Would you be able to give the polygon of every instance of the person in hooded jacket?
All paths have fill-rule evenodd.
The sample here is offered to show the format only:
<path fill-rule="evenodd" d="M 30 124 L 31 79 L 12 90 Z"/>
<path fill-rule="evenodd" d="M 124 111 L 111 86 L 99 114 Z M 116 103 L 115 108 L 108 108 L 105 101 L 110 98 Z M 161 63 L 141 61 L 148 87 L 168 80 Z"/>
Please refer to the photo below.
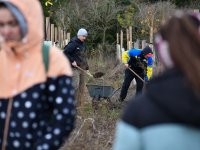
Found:
<path fill-rule="evenodd" d="M 179 11 L 162 25 L 155 39 L 155 46 L 159 56 L 160 60 L 164 66 L 165 70 L 162 74 L 156 77 L 150 81 L 148 86 L 144 93 L 139 95 L 129 103 L 117 125 L 115 139 L 113 147 L 114 150 L 126 150 L 130 149 L 139 150 L 186 150 L 190 149 L 195 150 L 200 150 L 200 69 L 200 49 L 199 51 L 200 43 L 200 14 L 184 13 Z"/>
<path fill-rule="evenodd" d="M 40 2 L 36 0 L 0 0 L 0 81 L 0 146 L 1 150 L 54 150 L 58 149 L 66 138 L 67 138 L 74 127 L 75 115 L 76 115 L 74 95 L 74 89 L 72 85 L 72 70 L 69 62 L 59 49 L 55 47 L 49 48 L 48 57 L 48 67 L 45 67 L 43 56 L 43 46 L 44 31 L 43 14 Z"/>
<path fill-rule="evenodd" d="M 81 75 L 81 70 L 77 67 L 79 67 L 84 70 L 88 72 L 89 72 L 89 68 L 86 56 L 86 46 L 85 42 L 87 38 L 88 34 L 88 33 L 85 28 L 80 28 L 78 31 L 77 36 L 73 37 L 70 41 L 64 48 L 64 53 L 66 56 L 70 61 L 73 68 L 73 73 L 74 78 L 73 78 L 75 90 L 79 88 L 80 79 L 82 74 Z"/>
<path fill-rule="evenodd" d="M 124 81 L 122 85 L 120 96 L 118 100 L 122 103 L 125 99 L 127 95 L 128 89 L 133 79 L 135 78 L 136 82 L 136 95 L 142 91 L 144 83 L 144 79 L 145 81 L 149 81 L 152 76 L 152 72 L 153 60 L 152 58 L 153 54 L 152 49 L 148 46 L 147 46 L 142 50 L 134 48 L 127 51 L 123 52 L 122 59 L 122 63 L 123 61 L 125 68 L 126 66 L 125 72 Z M 133 72 L 133 71 L 136 73 L 135 75 Z"/>

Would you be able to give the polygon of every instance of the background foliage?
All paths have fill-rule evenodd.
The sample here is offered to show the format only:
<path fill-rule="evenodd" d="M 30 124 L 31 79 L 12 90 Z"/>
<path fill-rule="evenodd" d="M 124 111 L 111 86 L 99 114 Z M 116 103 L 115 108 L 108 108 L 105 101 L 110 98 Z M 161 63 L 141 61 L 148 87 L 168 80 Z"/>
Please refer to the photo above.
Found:
<path fill-rule="evenodd" d="M 200 2 L 197 0 L 139 0 L 41 0 L 41 3 L 44 9 L 44 14 L 51 17 L 51 22 L 55 23 L 57 26 L 61 26 L 66 32 L 70 32 L 72 36 L 75 36 L 78 29 L 82 27 L 86 28 L 89 33 L 87 44 L 90 52 L 94 52 L 97 48 L 101 47 L 101 49 L 104 53 L 108 52 L 112 52 L 115 48 L 116 38 L 116 33 L 120 31 L 121 29 L 125 31 L 128 26 L 133 26 L 133 39 L 144 39 L 149 41 L 150 28 L 153 24 L 154 32 L 156 32 L 160 24 L 165 18 L 170 16 L 173 11 L 178 8 L 192 8 L 200 9 Z"/>

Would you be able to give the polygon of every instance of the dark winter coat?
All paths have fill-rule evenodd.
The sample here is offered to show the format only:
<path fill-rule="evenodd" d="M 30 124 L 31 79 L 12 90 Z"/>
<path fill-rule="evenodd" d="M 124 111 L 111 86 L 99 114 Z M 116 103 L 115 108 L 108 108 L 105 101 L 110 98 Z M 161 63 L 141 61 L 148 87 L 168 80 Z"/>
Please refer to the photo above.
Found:
<path fill-rule="evenodd" d="M 161 76 L 152 80 L 149 84 L 145 94 L 138 97 L 129 104 L 122 118 L 122 120 L 138 128 L 142 128 L 148 126 L 157 124 L 170 123 L 181 123 L 189 125 L 196 126 L 200 128 L 200 98 L 196 96 L 193 90 L 189 84 L 185 76 L 179 71 L 171 69 L 173 70 L 166 72 Z"/>
<path fill-rule="evenodd" d="M 64 53 L 69 59 L 71 63 L 74 61 L 76 61 L 77 65 L 86 70 L 90 69 L 89 68 L 86 57 L 86 47 L 85 43 L 81 41 L 78 37 L 73 37 L 75 38 L 72 38 L 70 42 L 64 47 Z"/>

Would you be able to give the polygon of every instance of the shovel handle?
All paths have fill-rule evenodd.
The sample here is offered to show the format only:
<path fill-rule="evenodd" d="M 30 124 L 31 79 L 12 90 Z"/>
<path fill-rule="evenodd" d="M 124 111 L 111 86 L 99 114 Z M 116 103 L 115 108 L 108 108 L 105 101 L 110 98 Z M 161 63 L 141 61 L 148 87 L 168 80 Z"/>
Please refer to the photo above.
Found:
<path fill-rule="evenodd" d="M 133 73 L 144 83 L 146 82 L 134 71 L 129 67 L 127 68 Z"/>
<path fill-rule="evenodd" d="M 78 66 L 75 67 L 77 68 L 86 74 L 91 77 L 92 77 L 94 76 L 90 73 L 86 71 Z"/>

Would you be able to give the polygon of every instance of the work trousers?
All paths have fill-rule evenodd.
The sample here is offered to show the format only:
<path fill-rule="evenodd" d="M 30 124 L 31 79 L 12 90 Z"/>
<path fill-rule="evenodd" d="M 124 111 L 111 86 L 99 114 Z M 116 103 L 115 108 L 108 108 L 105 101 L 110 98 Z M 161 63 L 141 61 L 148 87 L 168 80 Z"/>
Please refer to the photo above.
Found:
<path fill-rule="evenodd" d="M 125 70 L 125 75 L 123 84 L 121 89 L 120 98 L 122 100 L 124 100 L 126 98 L 129 87 L 133 79 L 135 78 L 136 82 L 136 94 L 137 94 L 142 91 L 143 87 L 143 81 L 142 81 L 132 72 L 128 69 Z M 134 70 L 143 80 L 144 78 L 144 72 L 138 72 Z"/>

